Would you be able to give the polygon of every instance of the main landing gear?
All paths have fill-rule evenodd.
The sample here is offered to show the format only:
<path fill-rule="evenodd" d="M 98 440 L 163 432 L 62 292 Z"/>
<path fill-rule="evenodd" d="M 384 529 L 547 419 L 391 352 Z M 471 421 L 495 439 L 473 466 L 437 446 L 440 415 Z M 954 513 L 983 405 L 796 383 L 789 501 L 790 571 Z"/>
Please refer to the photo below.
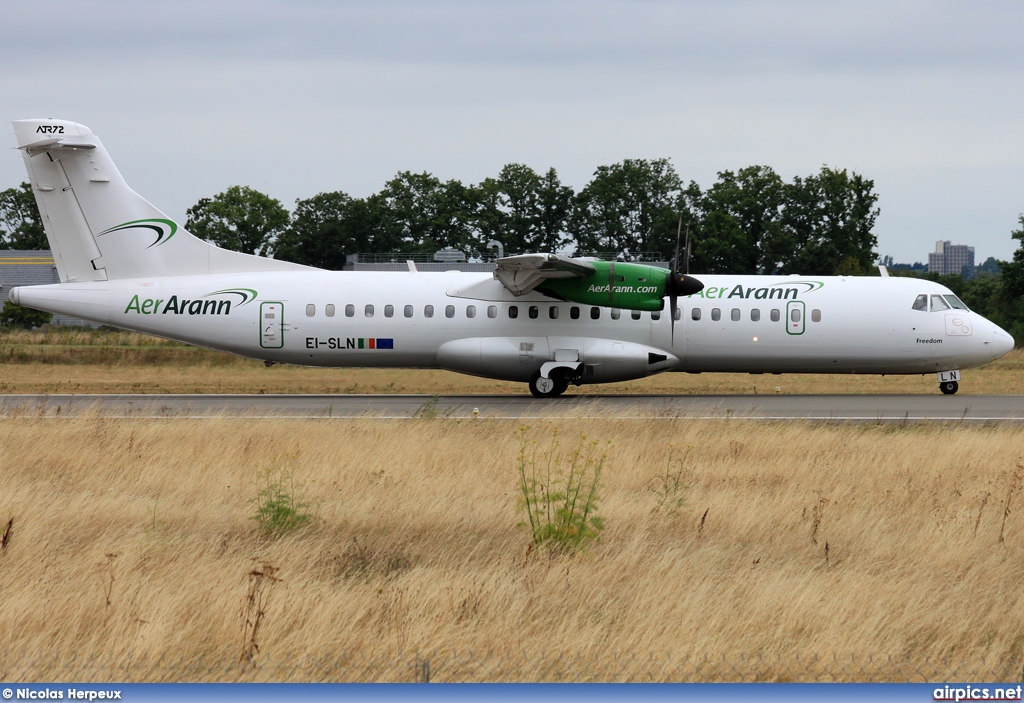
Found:
<path fill-rule="evenodd" d="M 538 370 L 533 376 L 529 382 L 529 386 L 532 396 L 539 398 L 550 398 L 562 395 L 568 388 L 569 382 L 565 375 L 552 373 L 549 378 L 542 378 Z"/>
<path fill-rule="evenodd" d="M 955 394 L 958 390 L 958 381 L 948 381 L 940 383 L 940 389 L 943 394 Z"/>

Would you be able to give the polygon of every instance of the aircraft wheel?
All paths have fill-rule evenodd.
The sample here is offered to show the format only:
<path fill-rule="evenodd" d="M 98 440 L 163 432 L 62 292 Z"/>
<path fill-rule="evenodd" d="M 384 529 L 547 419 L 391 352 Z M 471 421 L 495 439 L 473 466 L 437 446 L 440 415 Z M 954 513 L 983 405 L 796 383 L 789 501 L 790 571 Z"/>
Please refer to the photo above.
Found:
<path fill-rule="evenodd" d="M 564 378 L 557 378 L 556 381 L 554 396 L 559 396 L 563 394 L 567 389 L 569 385 L 569 381 Z"/>
<path fill-rule="evenodd" d="M 532 395 L 538 398 L 549 398 L 557 396 L 567 388 L 567 385 L 562 388 L 557 380 L 553 378 L 542 378 L 539 371 L 534 374 L 529 383 L 529 387 Z"/>
<path fill-rule="evenodd" d="M 955 394 L 958 390 L 958 382 L 954 381 L 950 381 L 948 382 L 940 383 L 940 389 L 943 394 Z"/>

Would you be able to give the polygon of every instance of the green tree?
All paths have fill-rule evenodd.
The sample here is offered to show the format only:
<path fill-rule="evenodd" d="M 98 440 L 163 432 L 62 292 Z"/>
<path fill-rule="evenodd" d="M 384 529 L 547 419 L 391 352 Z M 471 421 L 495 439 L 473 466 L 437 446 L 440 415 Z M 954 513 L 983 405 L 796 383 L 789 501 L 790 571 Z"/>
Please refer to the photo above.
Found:
<path fill-rule="evenodd" d="M 368 199 L 372 207 L 379 208 L 381 236 L 396 243 L 400 251 L 414 251 L 431 252 L 444 247 L 454 247 L 468 252 L 481 249 L 483 244 L 475 234 L 472 224 L 476 207 L 477 191 L 453 180 L 444 183 L 429 173 L 413 173 L 406 171 L 398 174 L 379 192 Z"/>
<path fill-rule="evenodd" d="M 1009 262 L 998 262 L 1001 268 L 1004 296 L 1008 299 L 1017 299 L 1024 298 L 1024 213 L 1019 218 L 1020 229 L 1011 231 L 1011 237 L 1019 242 L 1018 248 Z"/>
<path fill-rule="evenodd" d="M 312 198 L 298 200 L 289 227 L 273 242 L 272 251 L 275 258 L 331 270 L 340 270 L 346 264 L 346 255 L 353 254 L 396 250 L 397 242 L 388 238 L 377 203 L 373 200 L 355 199 L 342 192 L 320 193 Z"/>
<path fill-rule="evenodd" d="M 669 256 L 675 245 L 682 182 L 668 159 L 645 160 L 627 159 L 620 163 L 598 167 L 591 182 L 577 195 L 571 230 L 574 235 L 579 249 L 616 252 L 628 256 L 637 252 L 656 251 Z"/>
<path fill-rule="evenodd" d="M 23 182 L 16 188 L 8 188 L 0 193 L 0 248 L 27 250 L 47 250 L 49 246 L 30 182 Z"/>
<path fill-rule="evenodd" d="M 1001 273 L 1001 268 L 999 263 L 995 258 L 990 256 L 980 265 L 975 268 L 977 268 L 976 275 L 989 274 L 997 276 Z"/>
<path fill-rule="evenodd" d="M 684 194 L 682 210 L 696 210 L 696 223 L 691 223 L 691 236 L 695 241 L 692 266 L 697 270 L 710 273 L 734 274 L 775 273 L 779 267 L 777 250 L 782 232 L 780 213 L 784 198 L 784 182 L 772 169 L 766 166 L 749 166 L 735 173 L 728 171 L 719 172 L 717 182 L 704 193 L 700 193 L 699 187 L 692 183 Z"/>
<path fill-rule="evenodd" d="M 1001 293 L 1001 277 L 987 273 L 979 273 L 972 278 L 963 282 L 963 286 L 959 295 L 968 307 L 987 318 L 995 320 L 1001 313 L 1000 297 Z"/>
<path fill-rule="evenodd" d="M 186 229 L 195 235 L 223 248 L 253 254 L 266 254 L 274 238 L 284 230 L 289 221 L 289 214 L 279 201 L 246 186 L 233 186 L 212 198 L 203 198 L 187 211 Z"/>
<path fill-rule="evenodd" d="M 1024 213 L 1019 218 L 1020 228 L 1011 232 L 1011 237 L 1019 242 L 1018 248 L 1009 262 L 999 262 L 1002 270 L 1000 301 L 1002 314 L 995 320 L 1006 328 L 1014 338 L 1017 345 L 1024 345 Z"/>
<path fill-rule="evenodd" d="M 838 272 L 856 274 L 870 271 L 876 256 L 877 240 L 872 230 L 879 212 L 875 206 L 878 196 L 873 192 L 874 182 L 855 174 L 826 167 L 817 174 L 804 178 L 796 177 L 792 183 L 786 185 L 782 214 L 782 229 L 772 249 L 778 273 L 798 273 L 808 275 L 832 275 Z"/>
<path fill-rule="evenodd" d="M 535 225 L 533 241 L 528 243 L 527 250 L 552 252 L 571 243 L 568 225 L 572 212 L 575 195 L 573 189 L 569 186 L 562 184 L 555 169 L 551 168 L 542 176 L 539 191 L 539 217 Z"/>
<path fill-rule="evenodd" d="M 569 242 L 566 226 L 572 206 L 573 190 L 561 184 L 556 171 L 552 167 L 543 177 L 523 164 L 507 164 L 496 178 L 488 178 L 476 187 L 478 206 L 476 224 L 481 242 L 494 239 L 502 242 L 507 252 L 524 252 L 555 251 Z"/>
<path fill-rule="evenodd" d="M 0 316 L 0 327 L 7 328 L 33 329 L 49 323 L 52 318 L 52 313 L 41 311 L 26 307 L 17 305 L 8 300 L 4 304 Z"/>

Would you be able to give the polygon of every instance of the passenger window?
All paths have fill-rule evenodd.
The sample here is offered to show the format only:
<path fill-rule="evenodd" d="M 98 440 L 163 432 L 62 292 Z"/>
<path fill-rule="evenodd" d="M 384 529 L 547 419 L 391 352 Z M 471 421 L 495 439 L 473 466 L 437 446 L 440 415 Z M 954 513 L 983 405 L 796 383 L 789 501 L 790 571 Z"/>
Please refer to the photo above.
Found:
<path fill-rule="evenodd" d="M 949 305 L 943 298 L 943 296 L 933 294 L 931 297 L 931 311 L 942 311 L 950 309 Z"/>
<path fill-rule="evenodd" d="M 335 317 L 335 304 L 327 304 L 325 307 L 325 315 L 328 317 Z"/>
<path fill-rule="evenodd" d="M 674 313 L 674 320 L 676 321 L 680 321 L 682 317 L 682 311 L 681 307 L 677 306 Z"/>
<path fill-rule="evenodd" d="M 771 321 L 776 322 L 780 321 L 780 309 L 772 309 L 770 315 Z"/>
<path fill-rule="evenodd" d="M 389 318 L 394 316 L 394 305 L 389 304 L 384 307 L 384 315 Z"/>
<path fill-rule="evenodd" d="M 811 320 L 814 322 L 820 322 L 821 318 L 821 313 L 820 309 L 812 309 Z"/>
<path fill-rule="evenodd" d="M 691 319 L 697 321 L 701 319 L 701 308 L 692 308 L 691 313 Z"/>
<path fill-rule="evenodd" d="M 631 311 L 631 318 L 634 320 L 640 320 L 641 318 L 641 311 L 636 310 L 632 310 L 634 311 Z"/>
<path fill-rule="evenodd" d="M 366 317 L 371 318 L 374 316 L 374 306 L 371 304 L 367 304 L 364 309 L 364 313 Z"/>
<path fill-rule="evenodd" d="M 306 304 L 306 317 L 313 317 L 315 314 L 315 304 Z"/>
<path fill-rule="evenodd" d="M 549 306 L 549 319 L 557 319 L 559 314 L 559 310 L 558 306 Z"/>
<path fill-rule="evenodd" d="M 345 317 L 353 317 L 355 313 L 355 308 L 353 304 L 346 304 L 345 309 Z"/>
<path fill-rule="evenodd" d="M 760 320 L 760 311 L 757 307 L 751 310 L 750 320 L 756 322 Z"/>
<path fill-rule="evenodd" d="M 514 305 L 510 305 L 508 311 L 508 315 L 510 319 L 516 319 L 518 316 L 518 306 Z"/>
<path fill-rule="evenodd" d="M 411 318 L 414 313 L 414 307 L 411 305 L 404 305 L 404 316 L 407 318 Z"/>
<path fill-rule="evenodd" d="M 445 314 L 446 318 L 454 318 L 455 314 L 455 305 L 447 305 L 445 308 Z"/>
<path fill-rule="evenodd" d="M 651 320 L 656 321 L 660 320 L 661 316 L 661 312 L 659 311 L 655 311 L 651 313 Z"/>
<path fill-rule="evenodd" d="M 434 306 L 430 305 L 424 305 L 424 318 L 432 318 L 434 313 Z"/>
<path fill-rule="evenodd" d="M 739 308 L 735 308 L 731 310 L 731 317 L 732 321 L 739 321 L 741 318 L 741 312 Z"/>
<path fill-rule="evenodd" d="M 792 322 L 800 322 L 801 318 L 801 311 L 798 307 L 793 307 L 791 311 L 790 317 Z"/>
<path fill-rule="evenodd" d="M 528 315 L 530 319 L 537 319 L 539 315 L 539 306 L 529 306 L 528 311 Z"/>
<path fill-rule="evenodd" d="M 580 308 L 576 306 L 572 306 L 570 309 L 570 318 L 576 320 L 574 319 L 579 319 L 580 315 Z"/>
<path fill-rule="evenodd" d="M 610 313 L 611 319 L 616 320 L 620 319 L 621 315 L 621 310 L 619 309 L 611 309 Z"/>
<path fill-rule="evenodd" d="M 476 309 L 475 305 L 468 305 L 466 309 L 466 316 L 470 319 L 475 318 L 476 313 Z"/>
<path fill-rule="evenodd" d="M 488 318 L 496 318 L 497 314 L 497 308 L 494 304 L 487 307 L 487 314 Z"/>
<path fill-rule="evenodd" d="M 912 307 L 913 310 L 922 311 L 927 311 L 928 307 L 927 298 L 927 294 L 919 294 L 916 298 Z"/>
<path fill-rule="evenodd" d="M 713 308 L 711 312 L 711 317 L 712 321 L 719 321 L 721 318 L 721 310 L 718 308 Z"/>
<path fill-rule="evenodd" d="M 591 319 L 597 320 L 601 318 L 600 317 L 601 309 L 598 307 L 591 307 L 590 314 Z"/>

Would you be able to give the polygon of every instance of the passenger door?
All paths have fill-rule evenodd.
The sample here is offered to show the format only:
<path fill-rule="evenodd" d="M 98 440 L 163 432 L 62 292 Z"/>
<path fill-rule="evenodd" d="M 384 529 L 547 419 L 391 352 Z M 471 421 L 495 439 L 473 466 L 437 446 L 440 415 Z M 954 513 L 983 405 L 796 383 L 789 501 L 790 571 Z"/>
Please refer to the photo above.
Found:
<path fill-rule="evenodd" d="M 789 301 L 787 304 L 787 332 L 792 335 L 803 335 L 805 328 L 805 322 L 806 314 L 805 303 L 802 301 Z"/>
<path fill-rule="evenodd" d="M 260 308 L 260 344 L 262 348 L 276 349 L 283 347 L 284 318 L 283 313 L 283 302 L 262 302 Z"/>

